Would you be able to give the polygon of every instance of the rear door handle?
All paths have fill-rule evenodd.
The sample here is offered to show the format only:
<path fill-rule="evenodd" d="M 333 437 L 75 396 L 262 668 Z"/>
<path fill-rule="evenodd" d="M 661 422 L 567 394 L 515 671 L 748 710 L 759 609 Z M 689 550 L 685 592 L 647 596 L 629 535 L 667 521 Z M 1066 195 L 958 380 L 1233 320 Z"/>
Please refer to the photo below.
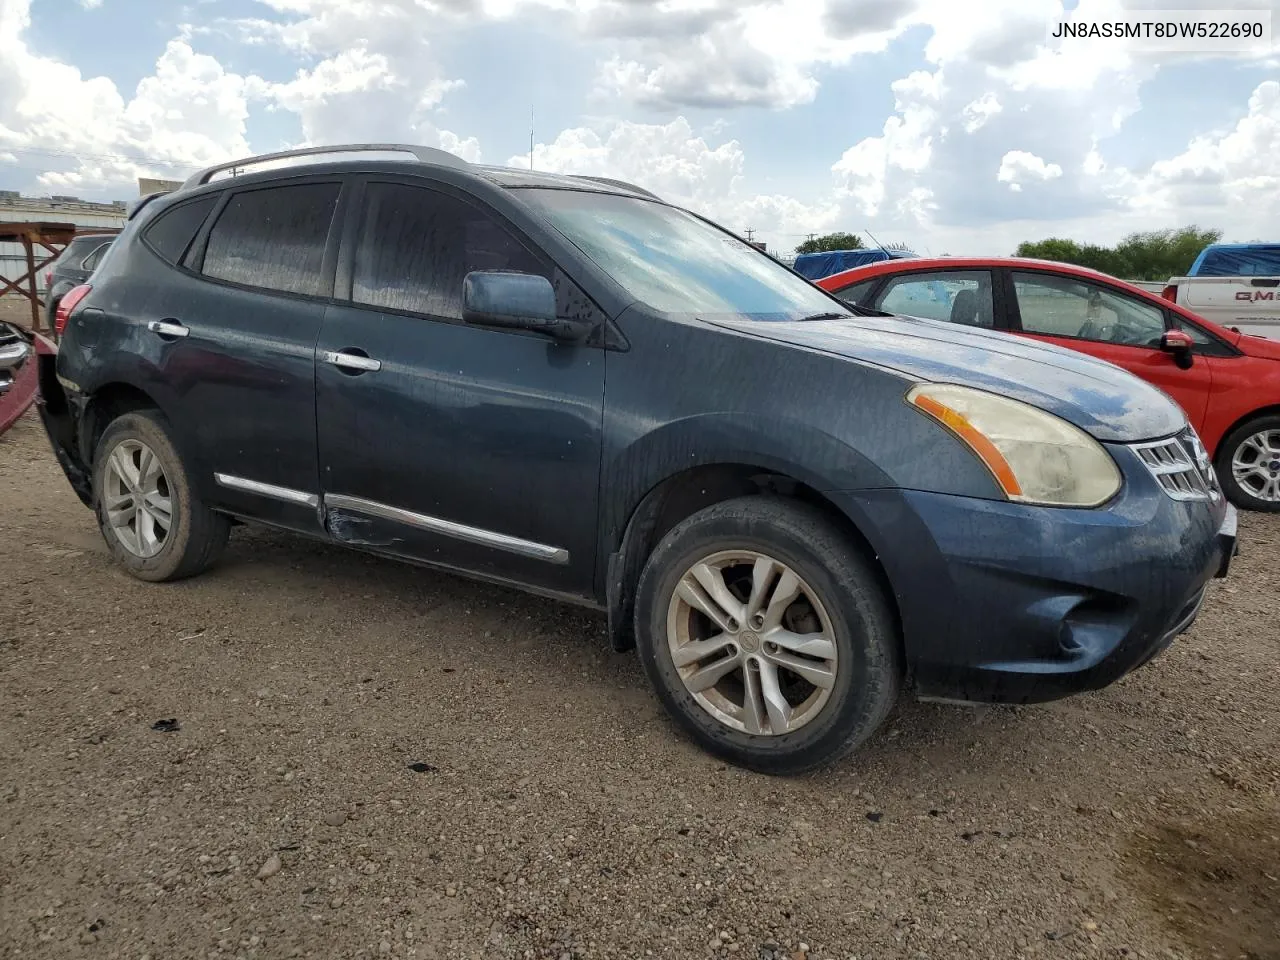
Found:
<path fill-rule="evenodd" d="M 1253 278 L 1250 282 L 1253 287 L 1275 287 L 1280 286 L 1280 279 L 1272 278 Z"/>
<path fill-rule="evenodd" d="M 190 332 L 188 327 L 174 320 L 168 320 L 164 321 L 149 321 L 146 328 L 151 332 L 164 336 L 171 337 L 187 337 Z"/>
<path fill-rule="evenodd" d="M 381 361 L 364 355 L 345 351 L 327 351 L 322 354 L 323 359 L 327 362 L 342 369 L 361 372 L 372 371 L 377 371 L 381 369 Z"/>

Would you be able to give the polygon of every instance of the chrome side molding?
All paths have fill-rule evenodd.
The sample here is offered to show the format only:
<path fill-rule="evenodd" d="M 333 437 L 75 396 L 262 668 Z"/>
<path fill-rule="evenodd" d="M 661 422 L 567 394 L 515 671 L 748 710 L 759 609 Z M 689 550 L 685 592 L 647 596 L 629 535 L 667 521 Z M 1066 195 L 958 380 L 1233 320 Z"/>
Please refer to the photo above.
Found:
<path fill-rule="evenodd" d="M 412 526 L 422 530 L 556 564 L 567 564 L 569 560 L 568 550 L 446 520 L 356 497 L 338 494 L 326 494 L 323 499 L 326 509 L 342 509 Z"/>
<path fill-rule="evenodd" d="M 221 486 L 313 508 L 319 507 L 319 495 L 221 473 L 214 473 L 215 481 Z"/>

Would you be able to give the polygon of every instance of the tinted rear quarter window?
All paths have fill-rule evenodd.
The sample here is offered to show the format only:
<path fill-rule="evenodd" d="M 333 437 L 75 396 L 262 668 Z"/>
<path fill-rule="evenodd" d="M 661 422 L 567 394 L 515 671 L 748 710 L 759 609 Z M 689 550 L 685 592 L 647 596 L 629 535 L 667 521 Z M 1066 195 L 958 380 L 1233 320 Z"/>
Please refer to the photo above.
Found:
<path fill-rule="evenodd" d="M 147 228 L 142 238 L 157 254 L 170 263 L 179 263 L 191 242 L 215 204 L 217 196 L 213 195 L 176 206 L 162 213 Z"/>
<path fill-rule="evenodd" d="M 206 276 L 248 286 L 306 295 L 321 295 L 324 254 L 340 188 L 338 183 L 315 183 L 272 187 L 242 192 L 231 197 L 210 232 L 202 270 Z"/>

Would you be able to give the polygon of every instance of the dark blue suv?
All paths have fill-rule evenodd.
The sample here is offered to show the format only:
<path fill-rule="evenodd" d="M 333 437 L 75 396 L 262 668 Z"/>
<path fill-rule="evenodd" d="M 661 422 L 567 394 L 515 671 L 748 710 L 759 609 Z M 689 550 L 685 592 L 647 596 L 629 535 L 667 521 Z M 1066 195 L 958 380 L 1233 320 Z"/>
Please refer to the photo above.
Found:
<path fill-rule="evenodd" d="M 1060 349 L 933 321 L 853 314 L 849 307 L 726 230 L 624 182 L 478 166 L 426 148 L 365 144 L 268 155 L 201 172 L 173 193 L 140 202 L 91 281 L 63 298 L 59 352 L 41 358 L 42 416 L 60 462 L 120 564 L 137 578 L 166 582 L 208 568 L 238 522 L 260 523 L 606 610 L 615 648 L 636 648 L 662 702 L 705 749 L 757 770 L 790 774 L 830 760 L 864 739 L 882 722 L 903 686 L 934 700 L 1035 702 L 1107 685 L 1155 655 L 1196 618 L 1210 578 L 1224 575 L 1235 549 L 1235 519 L 1195 433 L 1170 397 L 1114 366 Z"/>

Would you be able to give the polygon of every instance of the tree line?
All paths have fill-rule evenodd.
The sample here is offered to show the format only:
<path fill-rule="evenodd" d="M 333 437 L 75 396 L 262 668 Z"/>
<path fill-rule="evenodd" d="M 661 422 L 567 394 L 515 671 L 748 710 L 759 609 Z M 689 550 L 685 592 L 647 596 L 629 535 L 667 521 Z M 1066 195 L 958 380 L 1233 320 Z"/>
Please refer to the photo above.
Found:
<path fill-rule="evenodd" d="M 865 245 L 861 235 L 842 231 L 810 238 L 794 248 L 797 255 L 863 249 Z M 882 249 L 905 251 L 909 249 L 905 244 L 898 242 L 891 242 L 885 245 Z M 880 244 L 875 244 L 871 249 L 881 249 Z"/>
<path fill-rule="evenodd" d="M 1072 240 L 1057 238 L 1019 244 L 1015 256 L 1043 259 L 1069 263 L 1097 270 L 1127 280 L 1160 281 L 1186 274 L 1203 247 L 1221 240 L 1222 231 L 1213 229 L 1202 229 L 1193 225 L 1175 229 L 1132 233 L 1112 247 L 1078 243 Z"/>
<path fill-rule="evenodd" d="M 1015 252 L 1016 256 L 1065 262 L 1097 270 L 1127 280 L 1160 281 L 1187 273 L 1196 257 L 1204 247 L 1221 239 L 1222 231 L 1190 225 L 1181 228 L 1131 233 L 1113 247 L 1079 243 L 1071 239 L 1055 238 L 1020 243 Z M 864 246 L 862 238 L 854 233 L 838 232 L 808 239 L 796 247 L 797 254 L 857 249 Z M 890 244 L 890 248 L 905 249 L 899 244 Z"/>

